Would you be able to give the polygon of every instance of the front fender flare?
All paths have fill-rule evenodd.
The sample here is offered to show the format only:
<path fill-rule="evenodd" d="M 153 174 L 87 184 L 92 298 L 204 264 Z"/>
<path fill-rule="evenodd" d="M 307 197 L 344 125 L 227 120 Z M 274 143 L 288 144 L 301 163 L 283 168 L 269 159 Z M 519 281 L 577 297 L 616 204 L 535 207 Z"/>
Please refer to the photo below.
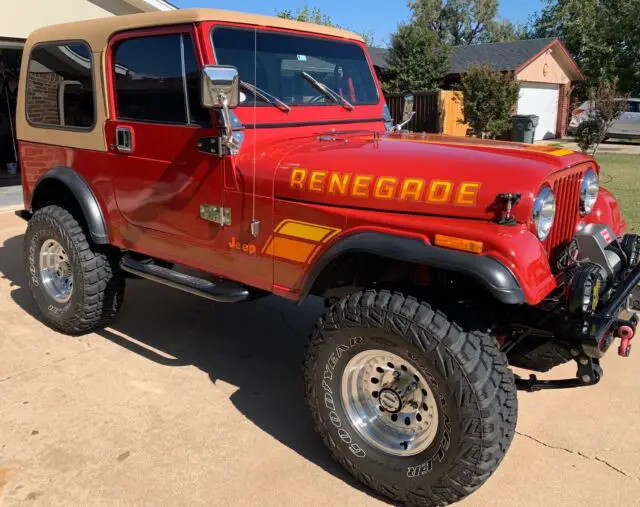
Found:
<path fill-rule="evenodd" d="M 419 239 L 396 236 L 377 232 L 361 232 L 340 239 L 327 250 L 317 261 L 303 283 L 301 294 L 302 300 L 309 294 L 315 281 L 322 272 L 333 260 L 346 253 L 366 253 L 403 261 L 449 270 L 471 276 L 486 288 L 499 301 L 506 304 L 523 304 L 526 300 L 524 294 L 517 280 L 511 271 L 499 261 L 490 257 L 440 248 L 425 243 Z"/>
<path fill-rule="evenodd" d="M 88 184 L 81 175 L 71 168 L 65 167 L 57 167 L 43 174 L 36 183 L 32 192 L 32 202 L 34 197 L 38 195 L 38 189 L 43 182 L 51 179 L 56 180 L 62 183 L 68 188 L 79 204 L 84 216 L 92 241 L 96 244 L 109 244 L 109 239 L 106 224 L 101 208 L 95 195 Z"/>

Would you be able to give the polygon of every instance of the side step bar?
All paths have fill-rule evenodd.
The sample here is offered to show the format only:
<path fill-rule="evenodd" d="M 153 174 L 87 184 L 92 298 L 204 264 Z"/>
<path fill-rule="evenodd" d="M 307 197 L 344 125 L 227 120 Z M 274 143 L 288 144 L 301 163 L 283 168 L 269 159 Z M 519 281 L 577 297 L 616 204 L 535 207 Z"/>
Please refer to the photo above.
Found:
<path fill-rule="evenodd" d="M 250 295 L 248 289 L 229 281 L 222 281 L 217 283 L 162 267 L 154 264 L 141 262 L 126 255 L 120 261 L 120 268 L 129 273 L 208 299 L 218 302 L 227 303 L 234 303 L 243 301 L 248 299 Z"/>

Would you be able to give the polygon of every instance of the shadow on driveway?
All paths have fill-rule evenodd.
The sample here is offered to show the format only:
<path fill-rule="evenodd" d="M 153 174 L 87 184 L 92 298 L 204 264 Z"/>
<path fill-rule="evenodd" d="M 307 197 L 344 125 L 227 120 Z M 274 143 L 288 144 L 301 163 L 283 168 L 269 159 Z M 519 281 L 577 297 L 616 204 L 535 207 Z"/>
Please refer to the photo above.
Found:
<path fill-rule="evenodd" d="M 307 338 L 316 320 L 325 308 L 320 300 L 311 300 L 301 307 L 273 295 L 254 302 L 227 305 L 214 303 L 149 281 L 128 279 L 123 309 L 110 328 L 96 332 L 102 337 L 147 359 L 167 367 L 194 365 L 207 374 L 213 383 L 221 380 L 239 388 L 230 398 L 237 409 L 260 428 L 297 453 L 352 486 L 372 494 L 335 463 L 314 431 L 311 417 L 305 404 L 301 363 Z M 0 276 L 9 280 L 12 286 L 11 296 L 15 303 L 35 319 L 42 320 L 25 282 L 22 257 L 23 235 L 8 238 L 0 248 Z"/>

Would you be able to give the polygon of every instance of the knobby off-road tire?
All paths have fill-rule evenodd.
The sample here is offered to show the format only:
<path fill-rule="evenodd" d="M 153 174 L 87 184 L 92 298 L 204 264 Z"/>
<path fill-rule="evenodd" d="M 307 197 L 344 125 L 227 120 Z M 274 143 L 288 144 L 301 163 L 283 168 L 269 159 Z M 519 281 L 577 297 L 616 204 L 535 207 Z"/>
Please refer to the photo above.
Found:
<path fill-rule="evenodd" d="M 335 303 L 319 321 L 311 337 L 304 363 L 307 401 L 311 409 L 316 429 L 336 460 L 365 485 L 395 501 L 426 506 L 447 505 L 468 496 L 482 485 L 496 469 L 507 451 L 514 436 L 517 416 L 517 400 L 513 374 L 509 370 L 506 358 L 492 336 L 473 330 L 464 330 L 428 305 L 397 293 L 370 290 L 356 293 Z M 363 425 L 372 418 L 362 417 L 357 428 L 349 414 L 343 375 L 347 376 L 347 386 L 374 381 L 382 388 L 383 378 L 401 379 L 407 372 L 428 385 L 422 391 L 433 398 L 421 407 L 436 413 L 437 430 L 419 451 L 412 455 L 402 455 L 402 450 L 385 451 L 364 437 Z M 368 357 L 378 351 L 387 352 L 406 364 L 390 364 L 377 369 L 361 370 L 360 381 L 355 379 L 353 370 L 360 357 Z M 393 408 L 393 396 L 388 393 L 386 406 Z M 382 405 L 381 392 L 371 395 Z M 418 420 L 425 421 L 428 411 Z M 407 418 L 411 425 L 415 420 Z"/>
<path fill-rule="evenodd" d="M 64 333 L 74 335 L 105 327 L 117 313 L 122 303 L 124 292 L 124 276 L 118 265 L 117 256 L 106 248 L 93 245 L 88 239 L 79 223 L 70 212 L 56 205 L 50 205 L 35 212 L 29 222 L 24 243 L 26 277 L 29 287 L 46 323 Z M 61 255 L 65 257 L 64 266 L 73 276 L 72 288 L 67 301 L 56 300 L 46 288 L 41 268 L 41 251 L 45 243 L 62 247 Z"/>

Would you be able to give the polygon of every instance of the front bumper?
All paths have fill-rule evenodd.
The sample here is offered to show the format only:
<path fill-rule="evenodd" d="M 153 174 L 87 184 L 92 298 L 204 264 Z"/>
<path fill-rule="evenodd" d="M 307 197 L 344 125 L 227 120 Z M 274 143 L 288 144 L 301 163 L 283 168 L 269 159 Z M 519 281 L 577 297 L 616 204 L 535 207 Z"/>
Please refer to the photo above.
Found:
<path fill-rule="evenodd" d="M 577 365 L 576 378 L 557 380 L 540 380 L 534 375 L 530 375 L 529 379 L 524 379 L 516 376 L 516 385 L 518 389 L 530 392 L 553 389 L 562 389 L 591 386 L 597 384 L 602 377 L 603 371 L 600 365 L 600 361 L 616 339 L 621 338 L 619 354 L 626 357 L 630 351 L 630 342 L 636 331 L 639 320 L 637 314 L 630 314 L 629 318 L 622 318 L 622 314 L 626 311 L 630 295 L 640 287 L 640 264 L 627 270 L 620 276 L 614 289 L 609 295 L 609 299 L 598 311 L 570 323 L 570 328 L 579 329 L 575 346 L 570 346 L 570 352 Z"/>
<path fill-rule="evenodd" d="M 633 268 L 629 269 L 621 276 L 613 293 L 609 296 L 609 300 L 597 311 L 593 314 L 585 317 L 582 327 L 582 347 L 585 354 L 592 358 L 601 358 L 608 350 L 618 336 L 618 331 L 624 326 L 631 328 L 635 334 L 639 320 L 637 314 L 630 314 L 627 319 L 622 317 L 623 312 L 628 312 L 628 304 L 630 297 L 640 285 L 640 264 Z"/>

